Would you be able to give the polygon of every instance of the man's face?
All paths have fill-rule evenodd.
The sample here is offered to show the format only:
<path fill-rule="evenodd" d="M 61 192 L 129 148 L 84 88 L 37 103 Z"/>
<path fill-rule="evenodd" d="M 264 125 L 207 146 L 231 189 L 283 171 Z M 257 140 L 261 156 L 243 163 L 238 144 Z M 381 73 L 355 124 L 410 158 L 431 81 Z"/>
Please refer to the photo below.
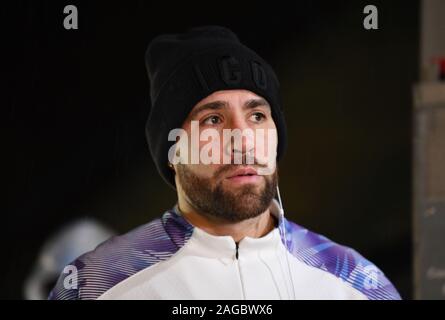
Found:
<path fill-rule="evenodd" d="M 192 121 L 199 126 L 199 135 L 209 128 L 219 135 L 219 140 L 212 139 L 201 141 L 194 146 L 215 158 L 217 163 L 204 164 L 200 159 L 199 164 L 179 164 L 175 165 L 177 189 L 193 207 L 203 214 L 229 222 L 236 222 L 255 217 L 267 210 L 274 196 L 277 183 L 277 173 L 275 164 L 276 144 L 276 138 L 269 139 L 270 132 L 276 133 L 276 127 L 271 115 L 270 105 L 261 97 L 247 90 L 226 90 L 216 92 L 202 100 L 194 107 L 185 121 L 183 127 L 188 137 L 192 136 Z M 237 145 L 233 139 L 223 139 L 224 132 L 235 129 L 254 132 L 254 136 L 244 136 Z M 238 155 L 242 162 L 236 165 L 234 159 Z M 228 156 L 231 161 L 228 165 L 223 156 Z M 263 140 L 257 138 L 256 134 L 264 134 Z M 190 143 L 189 152 L 193 151 L 192 143 L 189 139 Z M 250 161 L 246 156 L 251 155 Z"/>

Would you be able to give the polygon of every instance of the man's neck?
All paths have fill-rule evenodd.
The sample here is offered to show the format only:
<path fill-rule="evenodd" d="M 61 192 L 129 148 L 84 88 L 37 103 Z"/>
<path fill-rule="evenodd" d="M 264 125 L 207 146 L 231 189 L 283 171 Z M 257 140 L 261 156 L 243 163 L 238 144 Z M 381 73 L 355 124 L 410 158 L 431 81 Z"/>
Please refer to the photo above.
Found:
<path fill-rule="evenodd" d="M 230 222 L 219 219 L 210 215 L 198 212 L 189 202 L 184 199 L 178 198 L 178 206 L 181 213 L 188 222 L 212 235 L 221 236 L 231 236 L 237 243 L 246 236 L 254 238 L 259 238 L 265 235 L 274 229 L 276 223 L 275 219 L 271 213 L 269 208 L 265 211 L 256 217 L 237 222 Z"/>

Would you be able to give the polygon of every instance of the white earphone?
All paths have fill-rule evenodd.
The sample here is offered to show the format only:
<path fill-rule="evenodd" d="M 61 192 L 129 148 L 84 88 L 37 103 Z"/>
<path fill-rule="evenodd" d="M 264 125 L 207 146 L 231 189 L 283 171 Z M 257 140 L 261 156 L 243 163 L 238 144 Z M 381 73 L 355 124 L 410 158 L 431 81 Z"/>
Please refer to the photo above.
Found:
<path fill-rule="evenodd" d="M 286 230 L 284 220 L 284 208 L 282 202 L 279 187 L 277 184 L 277 191 L 279 206 L 279 212 L 281 220 L 281 225 L 284 239 L 286 248 L 289 249 L 287 246 Z M 296 297 L 294 285 L 293 276 L 290 266 L 288 256 L 289 252 L 286 252 L 285 255 L 289 274 L 292 285 L 293 298 L 295 301 Z"/>

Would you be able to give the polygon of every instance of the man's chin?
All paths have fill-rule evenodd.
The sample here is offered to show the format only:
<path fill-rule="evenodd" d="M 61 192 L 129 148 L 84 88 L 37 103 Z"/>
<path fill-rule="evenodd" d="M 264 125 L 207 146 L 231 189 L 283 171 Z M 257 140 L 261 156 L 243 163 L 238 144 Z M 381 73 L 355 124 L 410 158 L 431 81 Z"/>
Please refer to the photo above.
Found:
<path fill-rule="evenodd" d="M 178 167 L 178 176 L 185 194 L 193 204 L 197 210 L 203 214 L 227 221 L 236 222 L 255 217 L 267 210 L 275 194 L 277 175 L 267 176 L 244 176 L 241 178 L 229 179 L 225 177 L 217 180 L 206 178 L 202 178 L 192 172 L 185 167 Z"/>
<path fill-rule="evenodd" d="M 232 203 L 236 207 L 240 208 L 241 207 L 252 208 L 257 207 L 260 201 L 265 188 L 264 184 L 245 184 L 235 187 L 230 186 L 230 187 L 227 186 L 222 189 L 224 195 L 223 197 Z"/>

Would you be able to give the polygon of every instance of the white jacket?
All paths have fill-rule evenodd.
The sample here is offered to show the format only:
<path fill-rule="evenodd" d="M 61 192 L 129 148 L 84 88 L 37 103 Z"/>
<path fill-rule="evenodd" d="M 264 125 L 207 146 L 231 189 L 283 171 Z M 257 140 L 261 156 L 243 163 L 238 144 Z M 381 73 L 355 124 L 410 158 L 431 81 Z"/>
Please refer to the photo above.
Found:
<path fill-rule="evenodd" d="M 352 249 L 342 246 L 299 226 L 279 215 L 278 204 L 274 201 L 270 210 L 278 219 L 280 225 L 261 238 L 246 237 L 236 244 L 231 236 L 214 236 L 191 224 L 182 217 L 176 206 L 161 217 L 124 235 L 112 238 L 100 245 L 93 251 L 81 256 L 73 263 L 69 273 L 63 273 L 50 295 L 51 299 L 250 299 L 401 299 L 394 287 L 379 269 Z"/>

